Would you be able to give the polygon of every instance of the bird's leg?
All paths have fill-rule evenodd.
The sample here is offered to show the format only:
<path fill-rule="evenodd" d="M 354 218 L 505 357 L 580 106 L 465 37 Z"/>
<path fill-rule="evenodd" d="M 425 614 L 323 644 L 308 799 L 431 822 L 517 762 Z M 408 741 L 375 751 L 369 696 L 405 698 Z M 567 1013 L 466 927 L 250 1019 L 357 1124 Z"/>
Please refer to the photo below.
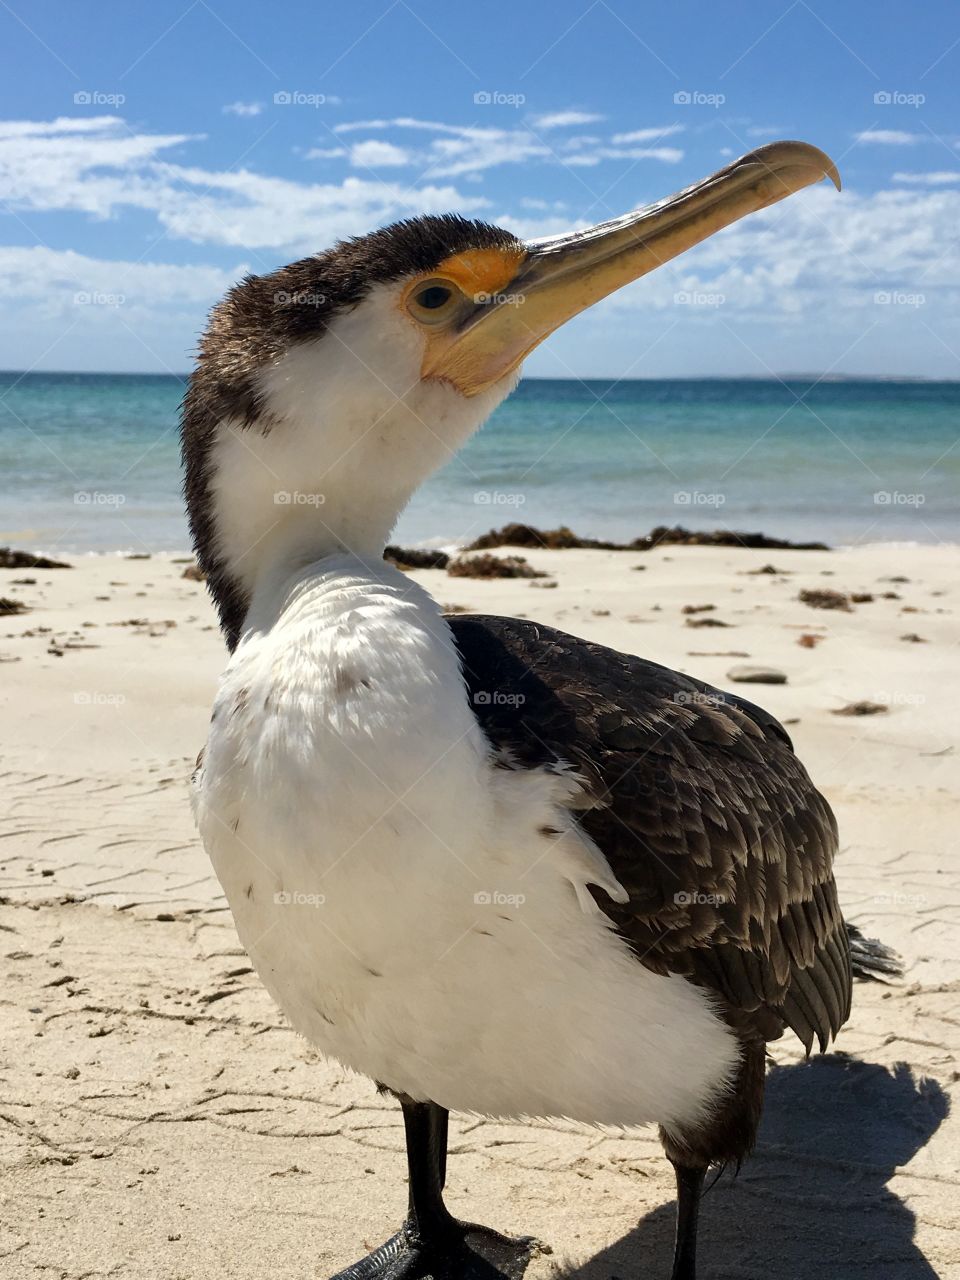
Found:
<path fill-rule="evenodd" d="M 677 1188 L 677 1211 L 676 1242 L 672 1280 L 695 1280 L 698 1212 L 706 1171 L 712 1164 L 721 1172 L 728 1163 L 738 1167 L 753 1149 L 762 1108 L 765 1074 L 765 1044 L 761 1037 L 750 1034 L 748 1028 L 741 1041 L 741 1060 L 730 1092 L 721 1099 L 709 1119 L 699 1125 L 660 1127 L 660 1137 L 666 1154 L 674 1168 Z"/>
<path fill-rule="evenodd" d="M 698 1214 L 702 1188 L 706 1172 L 706 1166 L 691 1167 L 672 1162 L 676 1177 L 677 1192 L 676 1235 L 674 1262 L 671 1280 L 695 1280 Z"/>
<path fill-rule="evenodd" d="M 445 1179 L 448 1111 L 432 1103 L 419 1103 L 401 1096 L 406 1138 L 409 1181 L 409 1204 L 407 1220 L 397 1234 L 370 1255 L 340 1273 L 334 1280 L 520 1280 L 537 1246 L 531 1238 L 511 1239 L 490 1229 L 455 1219 L 446 1207 L 442 1195 Z"/>
<path fill-rule="evenodd" d="M 431 1103 L 420 1103 L 404 1101 L 402 1107 L 406 1138 L 408 1169 L 408 1214 L 406 1229 L 409 1234 L 428 1241 L 437 1241 L 451 1234 L 456 1235 L 459 1225 L 446 1208 L 442 1197 L 446 1172 L 448 1111 Z"/>

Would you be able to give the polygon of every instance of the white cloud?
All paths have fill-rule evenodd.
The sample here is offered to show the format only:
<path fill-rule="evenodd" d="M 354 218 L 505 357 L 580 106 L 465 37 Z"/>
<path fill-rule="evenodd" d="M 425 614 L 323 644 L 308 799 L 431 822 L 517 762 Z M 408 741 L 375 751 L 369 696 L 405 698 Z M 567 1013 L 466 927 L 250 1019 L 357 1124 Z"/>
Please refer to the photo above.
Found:
<path fill-rule="evenodd" d="M 142 369 L 181 372 L 190 366 L 193 348 L 207 311 L 250 267 L 242 261 L 226 269 L 209 265 L 191 265 L 99 259 L 74 252 L 37 247 L 0 247 L 0 295 L 15 301 L 0 309 L 0 339 L 8 358 L 20 367 L 29 367 L 41 356 L 46 368 Z"/>
<path fill-rule="evenodd" d="M 651 159 L 670 164 L 678 163 L 683 158 L 685 153 L 682 149 L 666 147 L 656 148 L 635 148 L 601 147 L 593 151 L 563 156 L 563 163 L 569 166 L 580 167 L 594 167 L 603 160 L 628 160 L 635 161 Z"/>
<path fill-rule="evenodd" d="M 398 117 L 391 119 L 374 119 L 339 123 L 333 126 L 333 132 L 341 133 L 399 128 L 423 130 L 433 132 L 444 132 L 454 134 L 462 134 L 470 131 L 462 127 L 408 117 Z"/>
<path fill-rule="evenodd" d="M 0 125 L 0 196 L 16 211 L 73 210 L 104 218 L 117 216 L 130 207 L 149 211 L 170 235 L 191 241 L 245 248 L 308 252 L 397 218 L 423 212 L 475 212 L 488 203 L 479 195 L 468 197 L 449 184 L 430 183 L 417 189 L 399 184 L 349 177 L 338 183 L 305 183 L 270 177 L 243 169 L 222 172 L 174 164 L 163 159 L 167 151 L 191 140 L 186 134 L 154 135 L 122 131 L 122 122 L 105 116 L 96 127 L 54 133 L 50 125 Z M 471 167 L 461 162 L 459 172 Z"/>
<path fill-rule="evenodd" d="M 337 239 L 358 234 L 398 218 L 428 212 L 474 212 L 488 206 L 485 197 L 467 197 L 450 185 L 428 185 L 415 189 L 405 184 L 348 177 L 342 183 L 308 184 L 260 175 L 247 170 L 224 172 L 167 166 L 165 170 L 170 182 L 157 213 L 162 225 L 174 235 L 191 241 L 257 249 L 284 249 L 307 252 L 328 246 Z"/>
<path fill-rule="evenodd" d="M 536 218 L 518 216 L 511 212 L 500 210 L 494 218 L 495 223 L 508 229 L 521 239 L 529 241 L 567 233 L 573 230 L 583 229 L 592 224 L 589 219 L 571 219 L 569 215 L 544 215 Z"/>
<path fill-rule="evenodd" d="M 238 101 L 225 105 L 222 109 L 223 113 L 235 115 L 239 117 L 255 117 L 261 114 L 264 108 L 263 104 L 259 102 L 249 102 Z"/>
<path fill-rule="evenodd" d="M 413 162 L 413 156 L 409 151 L 384 140 L 367 140 L 356 144 L 350 149 L 350 162 L 353 167 L 365 167 L 370 168 L 407 166 Z"/>
<path fill-rule="evenodd" d="M 655 147 L 603 146 L 597 137 L 577 136 L 548 143 L 527 127 L 506 128 L 450 125 L 409 117 L 348 122 L 334 126 L 334 133 L 343 133 L 394 128 L 435 134 L 424 147 L 415 152 L 394 148 L 397 159 L 387 158 L 394 153 L 384 150 L 382 164 L 416 163 L 430 177 L 468 177 L 502 165 L 535 161 L 579 167 L 592 167 L 604 160 L 656 160 L 673 165 L 684 157 L 683 150 L 673 147 Z M 685 126 L 673 125 L 614 135 L 614 140 L 624 143 L 650 141 L 681 132 Z M 593 118 L 582 112 L 562 113 L 566 124 L 582 124 Z M 351 161 L 375 167 L 378 162 L 355 148 Z M 376 148 L 392 147 L 390 143 L 378 140 Z"/>
<path fill-rule="evenodd" d="M 923 173 L 895 172 L 893 176 L 893 180 L 900 183 L 935 187 L 946 186 L 960 181 L 960 170 L 955 171 L 939 171 Z"/>
<path fill-rule="evenodd" d="M 42 122 L 26 121 L 0 121 L 0 139 L 32 136 L 37 137 L 53 135 L 80 133 L 98 133 L 122 127 L 125 123 L 120 116 L 96 116 L 83 118 L 69 117 L 59 117 L 51 121 Z"/>
<path fill-rule="evenodd" d="M 628 132 L 614 134 L 611 139 L 612 143 L 619 144 L 643 143 L 675 135 L 685 130 L 685 126 L 681 124 L 673 124 L 665 126 L 645 128 Z"/>
<path fill-rule="evenodd" d="M 86 318 L 112 304 L 97 301 L 98 297 L 113 298 L 113 307 L 139 305 L 152 308 L 178 302 L 210 304 L 249 269 L 242 263 L 230 270 L 209 266 L 99 259 L 71 251 L 54 250 L 43 246 L 0 246 L 0 292 L 8 296 L 40 301 L 55 311 L 71 310 L 77 306 L 89 307 Z"/>
<path fill-rule="evenodd" d="M 747 136 L 756 138 L 781 136 L 784 131 L 780 126 L 749 126 L 746 131 Z"/>
<path fill-rule="evenodd" d="M 859 143 L 868 143 L 898 146 L 913 145 L 926 140 L 923 135 L 899 130 L 879 129 L 871 129 L 856 133 L 855 140 Z"/>
<path fill-rule="evenodd" d="M 533 197 L 521 197 L 518 202 L 520 207 L 527 210 L 542 211 L 554 210 L 559 212 L 568 209 L 567 202 L 561 200 L 551 201 Z"/>
<path fill-rule="evenodd" d="M 441 178 L 473 175 L 506 164 L 555 158 L 554 153 L 527 128 L 506 129 L 494 127 L 458 126 L 408 117 L 372 120 L 340 123 L 334 127 L 334 132 L 340 134 L 359 131 L 380 130 L 392 128 L 425 132 L 435 135 L 418 151 L 406 151 L 380 139 L 375 142 L 377 148 L 392 147 L 392 151 L 382 151 L 385 158 L 395 154 L 395 159 L 383 159 L 380 163 L 395 164 L 406 163 L 419 165 L 427 176 Z M 364 153 L 355 147 L 353 154 L 360 154 L 359 163 L 375 165 L 376 161 L 363 159 Z"/>
<path fill-rule="evenodd" d="M 188 134 L 154 135 L 125 131 L 122 121 L 110 116 L 84 122 L 86 129 L 67 128 L 54 130 L 61 122 L 44 123 L 12 122 L 0 124 L 0 197 L 16 209 L 54 210 L 77 210 L 108 218 L 119 202 L 153 207 L 146 171 L 162 152 L 191 140 Z"/>
<path fill-rule="evenodd" d="M 345 157 L 348 153 L 346 149 L 342 147 L 334 147 L 332 148 L 312 148 L 305 153 L 305 158 L 320 160 Z"/>
<path fill-rule="evenodd" d="M 672 165 L 683 159 L 685 152 L 681 149 L 673 147 L 657 147 L 651 148 L 605 149 L 603 153 L 605 159 L 629 159 L 633 160 L 646 159 L 655 159 Z"/>
<path fill-rule="evenodd" d="M 552 154 L 550 148 L 543 145 L 531 134 L 523 130 L 511 131 L 491 129 L 482 131 L 472 131 L 457 139 L 444 137 L 435 140 L 431 146 L 431 174 L 439 176 L 455 176 L 484 170 L 504 164 L 524 162 L 533 159 L 548 160 Z"/>
<path fill-rule="evenodd" d="M 536 127 L 546 130 L 557 128 L 585 125 L 602 121 L 605 117 L 600 114 L 575 110 L 568 110 L 545 114 L 534 118 L 533 122 Z"/>

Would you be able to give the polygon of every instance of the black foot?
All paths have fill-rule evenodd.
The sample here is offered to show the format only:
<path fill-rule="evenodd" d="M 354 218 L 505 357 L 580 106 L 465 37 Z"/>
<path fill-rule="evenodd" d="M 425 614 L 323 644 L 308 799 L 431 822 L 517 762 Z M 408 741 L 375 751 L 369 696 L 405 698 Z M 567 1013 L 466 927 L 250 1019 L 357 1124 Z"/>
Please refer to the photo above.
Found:
<path fill-rule="evenodd" d="M 521 1280 L 528 1264 L 538 1251 L 537 1242 L 529 1237 L 513 1239 L 488 1228 L 468 1223 L 456 1223 L 453 1230 L 441 1240 L 434 1238 L 426 1240 L 407 1223 L 398 1233 L 368 1256 L 339 1273 L 332 1280 Z"/>

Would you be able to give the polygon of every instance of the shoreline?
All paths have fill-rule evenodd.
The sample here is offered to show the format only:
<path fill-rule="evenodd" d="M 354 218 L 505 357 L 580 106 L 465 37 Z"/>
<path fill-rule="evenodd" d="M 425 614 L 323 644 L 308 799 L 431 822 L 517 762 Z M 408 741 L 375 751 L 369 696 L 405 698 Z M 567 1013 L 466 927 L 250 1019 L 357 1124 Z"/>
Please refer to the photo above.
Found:
<path fill-rule="evenodd" d="M 65 550 L 55 544 L 35 542 L 0 532 L 0 548 L 55 559 L 86 561 L 93 558 L 144 559 L 166 560 L 186 563 L 195 561 L 191 547 L 163 547 L 146 550 L 133 544 L 108 548 L 91 547 Z M 828 552 L 838 553 L 865 551 L 920 551 L 931 548 L 960 549 L 960 535 L 957 540 L 885 539 L 858 542 L 825 544 Z M 470 548 L 465 541 L 438 536 L 429 538 L 404 540 L 402 545 L 417 550 L 446 552 L 452 556 Z M 691 529 L 693 533 L 710 534 L 716 526 L 702 529 Z M 625 546 L 620 548 L 630 554 L 646 554 L 639 550 L 633 550 Z M 510 553 L 512 544 L 501 544 L 504 554 Z M 689 549 L 680 544 L 668 544 L 678 550 Z M 518 545 L 512 549 L 521 552 L 529 548 Z M 720 550 L 724 548 L 707 546 L 707 549 Z M 779 537 L 776 533 L 764 536 Z M 736 530 L 744 534 L 748 530 Z"/>

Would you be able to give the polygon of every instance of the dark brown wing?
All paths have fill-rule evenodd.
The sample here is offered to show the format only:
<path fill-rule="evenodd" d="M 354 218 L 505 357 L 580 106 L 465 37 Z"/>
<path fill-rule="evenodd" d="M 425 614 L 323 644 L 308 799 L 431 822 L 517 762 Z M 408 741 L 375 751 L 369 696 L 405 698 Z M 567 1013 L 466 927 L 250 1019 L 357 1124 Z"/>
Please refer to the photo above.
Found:
<path fill-rule="evenodd" d="M 834 816 L 795 755 L 787 733 L 772 716 L 740 698 L 653 663 L 523 620 L 473 616 L 447 618 L 457 643 L 472 706 L 487 736 L 522 768 L 564 761 L 581 773 L 598 804 L 577 815 L 630 896 L 622 906 L 598 892 L 598 901 L 649 969 L 682 975 L 718 994 L 732 1023 L 770 1040 L 790 1026 L 809 1050 L 816 1037 L 822 1049 L 849 1016 L 851 988 L 849 947 L 831 868 L 838 841 Z"/>

